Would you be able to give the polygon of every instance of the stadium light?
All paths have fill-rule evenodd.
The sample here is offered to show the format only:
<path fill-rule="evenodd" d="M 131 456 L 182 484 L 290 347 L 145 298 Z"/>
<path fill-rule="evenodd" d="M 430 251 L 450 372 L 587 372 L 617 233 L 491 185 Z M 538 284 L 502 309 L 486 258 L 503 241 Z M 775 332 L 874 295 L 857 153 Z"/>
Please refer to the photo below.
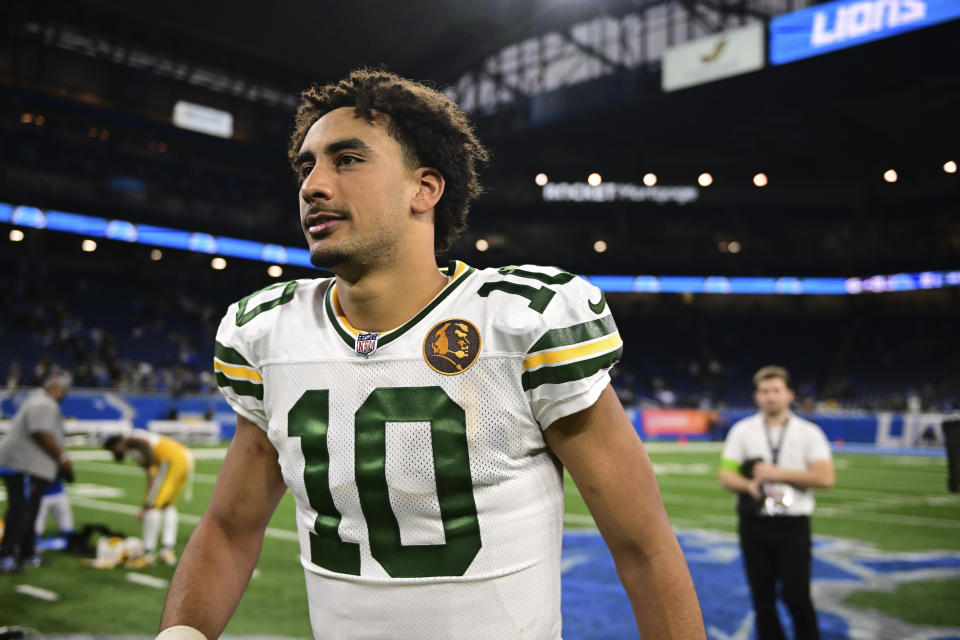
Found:
<path fill-rule="evenodd" d="M 768 179 L 765 173 L 760 172 L 756 174 L 753 178 L 753 182 L 755 186 L 760 188 L 765 187 L 768 183 Z"/>
<path fill-rule="evenodd" d="M 643 177 L 643 184 L 648 187 L 656 186 L 658 180 L 657 176 L 653 173 L 646 173 Z"/>
<path fill-rule="evenodd" d="M 957 172 L 957 163 L 951 160 L 943 164 L 943 169 L 946 173 L 953 174 Z"/>
<path fill-rule="evenodd" d="M 722 253 L 727 253 L 729 248 L 728 246 L 728 242 L 724 241 L 720 241 L 718 244 L 718 251 Z"/>
<path fill-rule="evenodd" d="M 33 113 L 25 112 L 21 114 L 20 122 L 24 124 L 33 123 Z"/>
<path fill-rule="evenodd" d="M 163 256 L 161 249 L 152 249 L 150 253 L 150 259 L 153 261 L 160 261 Z"/>
<path fill-rule="evenodd" d="M 281 266 L 277 265 L 271 265 L 267 270 L 268 275 L 275 278 L 282 276 L 283 270 Z"/>
<path fill-rule="evenodd" d="M 307 248 L 266 245 L 256 241 L 153 226 L 53 210 L 44 211 L 29 205 L 17 205 L 0 201 L 0 224 L 8 225 L 10 241 L 22 241 L 24 232 L 17 227 L 26 227 L 89 237 L 104 238 L 159 247 L 210 255 L 217 254 L 268 264 L 289 264 L 313 270 Z M 905 291 L 960 287 L 960 268 L 949 271 L 932 271 L 875 276 L 865 279 L 858 277 L 725 277 L 715 276 L 623 275 L 582 276 L 606 292 L 679 293 L 683 292 L 764 295 L 856 295 L 867 292 Z M 720 253 L 730 252 L 730 242 L 717 242 Z M 642 188 L 637 184 L 638 191 L 652 191 L 668 187 Z M 218 257 L 218 263 L 225 267 L 226 259 Z M 743 251 L 739 241 L 733 251 Z M 589 185 L 579 183 L 585 191 Z"/>
<path fill-rule="evenodd" d="M 542 187 L 546 185 L 549 181 L 547 174 L 541 172 L 541 173 L 536 174 L 535 178 L 535 182 L 537 185 Z"/>
<path fill-rule="evenodd" d="M 220 257 L 216 257 L 211 260 L 211 267 L 215 270 L 222 270 L 226 268 L 228 262 L 224 258 Z"/>
<path fill-rule="evenodd" d="M 713 182 L 713 178 L 711 174 L 706 172 L 702 172 L 698 177 L 698 184 L 702 187 L 709 187 Z"/>
<path fill-rule="evenodd" d="M 81 244 L 82 251 L 87 252 L 94 252 L 97 248 L 97 244 L 94 240 L 90 239 L 84 239 Z"/>
<path fill-rule="evenodd" d="M 592 187 L 598 187 L 602 182 L 602 178 L 600 174 L 594 172 L 589 175 L 587 179 L 587 183 Z"/>
<path fill-rule="evenodd" d="M 110 134 L 108 130 L 104 129 L 99 132 L 99 136 L 98 136 L 101 141 L 105 141 L 109 138 Z"/>
<path fill-rule="evenodd" d="M 99 133 L 99 130 L 95 127 L 89 127 L 87 135 L 91 138 L 96 138 Z"/>
<path fill-rule="evenodd" d="M 608 246 L 606 242 L 602 240 L 596 240 L 593 246 L 595 252 L 599 253 L 603 253 L 607 250 Z"/>
<path fill-rule="evenodd" d="M 489 247 L 489 242 L 484 238 L 479 238 L 475 243 L 475 247 L 478 251 L 483 252 L 487 251 Z"/>
<path fill-rule="evenodd" d="M 730 241 L 727 246 L 728 251 L 732 254 L 738 254 L 741 250 L 741 244 L 737 241 Z"/>
<path fill-rule="evenodd" d="M 42 115 L 38 114 L 34 119 L 34 124 L 38 126 L 43 126 L 45 123 L 45 117 Z"/>
<path fill-rule="evenodd" d="M 889 183 L 893 183 L 897 182 L 898 178 L 897 172 L 893 169 L 889 169 L 883 173 L 883 177 L 885 181 Z"/>

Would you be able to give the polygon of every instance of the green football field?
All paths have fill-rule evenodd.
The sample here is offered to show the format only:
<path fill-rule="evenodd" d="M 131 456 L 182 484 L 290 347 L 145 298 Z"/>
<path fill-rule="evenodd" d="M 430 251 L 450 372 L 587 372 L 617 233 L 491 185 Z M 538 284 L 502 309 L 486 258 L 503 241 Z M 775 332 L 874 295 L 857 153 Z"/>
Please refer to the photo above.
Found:
<path fill-rule="evenodd" d="M 960 551 L 960 496 L 946 492 L 946 459 L 940 458 L 845 454 L 836 452 L 837 489 L 819 494 L 814 535 L 860 540 L 886 551 Z M 168 581 L 174 569 L 163 566 L 140 571 L 121 569 L 103 570 L 81 567 L 78 557 L 50 551 L 51 565 L 19 575 L 0 576 L 0 624 L 18 624 L 34 628 L 45 634 L 77 633 L 115 635 L 152 635 L 156 630 Z M 291 497 L 287 494 L 271 522 L 258 568 L 226 634 L 310 637 L 302 572 L 299 563 Z M 715 480 L 719 451 L 718 444 L 648 444 L 669 514 L 677 530 L 736 531 L 732 497 L 718 487 Z M 116 464 L 99 452 L 77 452 L 77 457 L 100 457 L 75 461 L 77 481 L 69 490 L 77 524 L 101 523 L 130 535 L 140 536 L 140 525 L 134 518 L 144 490 L 143 472 L 131 463 Z M 845 598 L 850 605 L 877 608 L 915 624 L 960 625 L 955 605 L 958 580 L 933 580 L 910 583 L 894 593 L 859 591 Z M 209 499 L 223 450 L 199 448 L 192 501 L 181 501 L 180 549 L 184 544 Z M 575 487 L 567 478 L 567 527 L 591 528 L 593 524 Z"/>

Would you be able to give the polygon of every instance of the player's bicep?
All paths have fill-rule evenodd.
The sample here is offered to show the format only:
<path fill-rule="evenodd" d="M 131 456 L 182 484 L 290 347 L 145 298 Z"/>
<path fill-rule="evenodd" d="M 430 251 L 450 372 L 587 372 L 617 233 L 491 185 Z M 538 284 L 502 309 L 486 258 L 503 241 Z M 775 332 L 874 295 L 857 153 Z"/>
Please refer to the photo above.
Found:
<path fill-rule="evenodd" d="M 608 386 L 593 405 L 587 409 L 557 420 L 544 433 L 547 444 L 568 470 L 585 501 L 612 553 L 623 551 L 650 553 L 672 534 L 649 457 L 633 426 L 625 414 L 612 388 Z"/>
<path fill-rule="evenodd" d="M 265 431 L 248 419 L 238 414 L 236 433 L 228 449 L 222 465 L 206 515 L 225 531 L 241 535 L 264 530 L 286 489 L 278 462 L 276 450 L 270 442 Z"/>

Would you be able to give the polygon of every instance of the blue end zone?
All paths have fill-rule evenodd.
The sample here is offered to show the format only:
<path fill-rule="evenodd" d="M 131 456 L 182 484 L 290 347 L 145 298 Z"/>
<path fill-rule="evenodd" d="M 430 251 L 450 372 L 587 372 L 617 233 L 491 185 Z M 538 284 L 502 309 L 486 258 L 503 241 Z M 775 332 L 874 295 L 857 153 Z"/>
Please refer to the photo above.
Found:
<path fill-rule="evenodd" d="M 936 570 L 946 577 L 960 577 L 960 553 L 902 553 L 882 552 L 855 541 L 817 538 L 815 542 L 812 582 L 822 640 L 849 640 L 864 614 L 836 606 L 842 598 L 817 597 L 818 588 L 845 585 L 852 589 L 866 584 L 868 578 L 874 585 L 888 582 L 891 586 L 914 575 L 922 576 L 924 571 Z M 595 532 L 567 531 L 564 536 L 562 597 L 563 635 L 564 640 L 620 640 L 639 638 L 629 601 L 619 582 L 612 559 L 600 535 Z M 677 532 L 699 597 L 709 640 L 751 640 L 756 638 L 749 590 L 745 580 L 738 542 L 734 534 L 705 531 Z M 792 637 L 789 615 L 781 605 L 781 620 L 788 638 Z M 960 629 L 944 629 L 940 639 L 960 640 Z"/>

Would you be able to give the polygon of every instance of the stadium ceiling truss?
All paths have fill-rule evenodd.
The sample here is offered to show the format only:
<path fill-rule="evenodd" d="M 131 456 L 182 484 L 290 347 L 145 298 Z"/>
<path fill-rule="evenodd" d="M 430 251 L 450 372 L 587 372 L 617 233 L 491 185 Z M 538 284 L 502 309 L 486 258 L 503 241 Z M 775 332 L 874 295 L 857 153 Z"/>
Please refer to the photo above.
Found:
<path fill-rule="evenodd" d="M 711 34 L 757 22 L 766 22 L 773 16 L 812 5 L 814 0 L 636 0 L 617 15 L 607 12 L 597 17 L 511 44 L 485 59 L 477 68 L 467 71 L 444 91 L 468 112 L 492 114 L 536 95 L 562 89 L 610 75 L 635 73 L 641 69 L 658 68 L 664 52 L 667 48 Z"/>
<path fill-rule="evenodd" d="M 153 50 L 147 47 L 114 40 L 82 28 L 54 21 L 43 23 L 27 19 L 14 30 L 17 40 L 13 53 L 22 57 L 29 57 L 30 53 L 15 47 L 23 47 L 23 42 L 38 42 L 46 46 L 136 70 L 144 70 L 157 76 L 192 85 L 252 102 L 293 110 L 300 102 L 296 95 L 211 66 L 194 64 L 182 57 Z M 28 75 L 36 75 L 50 65 L 42 61 L 27 66 Z"/>

